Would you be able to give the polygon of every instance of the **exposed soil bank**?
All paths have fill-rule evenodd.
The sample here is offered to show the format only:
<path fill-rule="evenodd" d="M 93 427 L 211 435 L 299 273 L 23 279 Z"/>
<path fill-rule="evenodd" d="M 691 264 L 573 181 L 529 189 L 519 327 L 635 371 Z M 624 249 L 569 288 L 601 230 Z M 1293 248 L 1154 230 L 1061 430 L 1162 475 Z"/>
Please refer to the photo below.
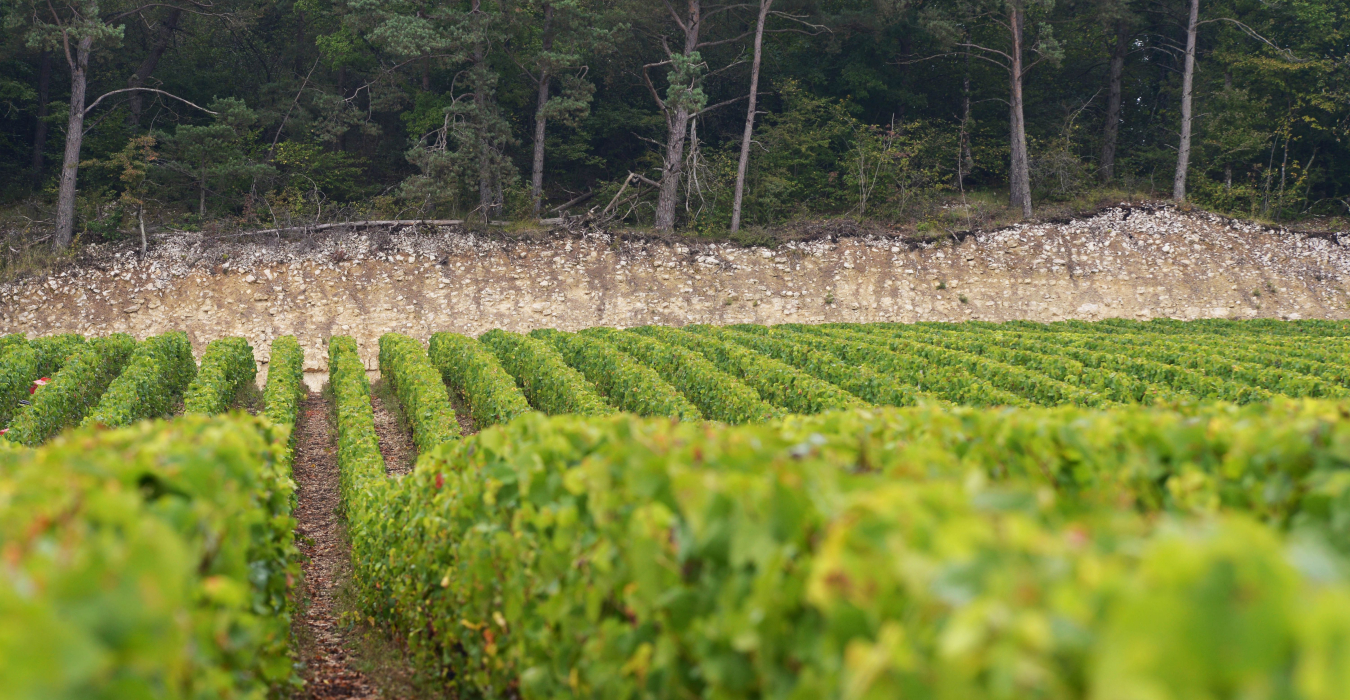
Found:
<path fill-rule="evenodd" d="M 520 331 L 541 327 L 573 329 L 597 325 L 965 320 L 1233 317 L 1349 318 L 1350 249 L 1336 236 L 1305 236 L 1172 208 L 1118 208 L 1075 221 L 1024 225 L 921 246 L 882 236 L 791 243 L 774 250 L 718 245 L 617 241 L 607 234 L 564 237 L 526 244 L 489 239 L 458 231 L 345 234 L 296 242 L 238 244 L 227 248 L 187 235 L 158 245 L 144 261 L 126 253 L 102 264 L 0 287 L 0 331 L 37 334 L 65 331 L 96 333 L 123 331 L 142 337 L 172 329 L 187 330 L 199 352 L 212 339 L 236 334 L 250 339 L 264 369 L 271 338 L 285 334 L 299 335 L 311 373 L 326 370 L 325 340 L 336 333 L 355 336 L 368 369 L 376 369 L 377 338 L 395 330 L 423 339 L 438 330 L 477 334 L 494 327 Z"/>

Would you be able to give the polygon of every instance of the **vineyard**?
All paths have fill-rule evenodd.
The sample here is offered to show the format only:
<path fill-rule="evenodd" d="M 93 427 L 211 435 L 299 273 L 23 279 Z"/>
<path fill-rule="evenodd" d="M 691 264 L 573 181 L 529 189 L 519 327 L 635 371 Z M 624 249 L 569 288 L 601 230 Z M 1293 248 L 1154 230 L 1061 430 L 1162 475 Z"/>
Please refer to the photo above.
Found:
<path fill-rule="evenodd" d="M 433 335 L 426 341 L 390 332 L 378 341 L 378 372 L 417 456 L 410 475 L 389 477 L 374 418 L 373 386 L 355 339 L 328 340 L 328 386 L 321 398 L 304 389 L 302 345 L 289 335 L 272 342 L 260 407 L 245 400 L 257 377 L 253 349 L 240 337 L 210 342 L 197 365 L 186 335 L 0 337 L 0 693 L 9 698 L 274 697 L 300 691 L 292 628 L 302 563 L 295 532 L 294 431 L 305 406 L 330 405 L 342 512 L 350 551 L 352 604 L 364 624 L 396 640 L 415 670 L 454 697 L 1273 699 L 1335 700 L 1350 693 L 1350 321 L 1119 321 L 645 327 Z"/>

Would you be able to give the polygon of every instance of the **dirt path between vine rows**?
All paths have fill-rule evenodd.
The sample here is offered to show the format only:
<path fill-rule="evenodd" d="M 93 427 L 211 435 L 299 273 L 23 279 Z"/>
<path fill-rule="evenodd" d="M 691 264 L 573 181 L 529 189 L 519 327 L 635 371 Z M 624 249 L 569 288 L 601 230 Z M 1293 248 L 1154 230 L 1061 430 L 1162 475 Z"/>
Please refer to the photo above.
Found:
<path fill-rule="evenodd" d="M 343 536 L 338 510 L 340 501 L 338 464 L 329 422 L 330 402 L 318 393 L 311 393 L 301 406 L 298 420 L 293 475 L 298 487 L 296 540 L 302 553 L 305 604 L 294 622 L 300 657 L 304 664 L 305 688 L 295 695 L 296 700 L 326 700 L 342 698 L 376 699 L 382 696 L 357 668 L 338 618 L 337 594 L 350 566 L 348 548 Z"/>
<path fill-rule="evenodd" d="M 373 390 L 370 397 L 379 448 L 383 457 L 387 474 L 391 476 L 403 475 L 410 472 L 417 456 L 416 448 L 408 431 L 404 428 L 395 411 L 397 407 L 387 407 L 384 402 L 387 397 L 383 391 Z"/>

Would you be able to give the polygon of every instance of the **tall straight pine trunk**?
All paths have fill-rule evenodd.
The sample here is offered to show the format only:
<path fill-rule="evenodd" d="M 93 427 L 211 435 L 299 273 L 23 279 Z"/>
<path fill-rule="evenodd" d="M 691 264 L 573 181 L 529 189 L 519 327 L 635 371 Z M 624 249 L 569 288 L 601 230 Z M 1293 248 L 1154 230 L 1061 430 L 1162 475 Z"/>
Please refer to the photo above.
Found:
<path fill-rule="evenodd" d="M 473 79 L 473 97 L 475 109 L 476 132 L 478 156 L 478 187 L 480 198 L 480 210 L 486 224 L 498 210 L 497 190 L 494 180 L 494 158 L 491 129 L 491 90 L 490 68 L 487 64 L 486 28 L 481 13 L 481 0 L 473 0 L 471 12 L 479 21 L 471 55 Z"/>
<path fill-rule="evenodd" d="M 1124 63 L 1128 48 L 1130 35 L 1128 25 L 1122 21 L 1116 23 L 1116 40 L 1111 52 L 1108 73 L 1108 96 L 1100 161 L 1100 175 L 1102 183 L 1110 183 L 1114 178 L 1114 168 L 1122 105 L 1122 88 Z"/>
<path fill-rule="evenodd" d="M 1187 42 L 1182 81 L 1181 130 L 1176 171 L 1174 176 L 1173 199 L 1178 202 L 1185 201 L 1186 195 L 1187 174 L 1191 147 L 1192 121 L 1193 83 L 1199 7 L 1199 0 L 1190 0 L 1189 20 L 1187 30 Z"/>
<path fill-rule="evenodd" d="M 744 188 L 757 105 L 757 93 L 762 54 L 763 33 L 767 17 L 774 0 L 760 0 L 760 5 L 756 28 L 747 112 L 740 152 L 734 196 L 730 232 L 738 232 L 740 225 Z"/>
<path fill-rule="evenodd" d="M 533 215 L 536 219 L 540 216 L 542 204 L 543 171 L 545 155 L 546 118 L 546 108 L 549 98 L 549 82 L 551 78 L 546 60 L 540 70 L 535 121 L 531 194 Z M 545 54 L 551 51 L 554 39 L 551 30 L 554 12 L 551 3 L 543 5 L 544 15 L 542 49 Z"/>
<path fill-rule="evenodd" d="M 1030 189 L 1029 164 L 1023 105 L 1023 35 L 1024 11 L 1014 3 L 1011 7 L 1009 22 L 1012 40 L 1010 82 L 1010 133 L 1011 143 L 1010 172 L 1010 207 L 1021 210 L 1023 217 L 1028 218 L 1032 216 L 1032 205 Z"/>
<path fill-rule="evenodd" d="M 55 247 L 63 250 L 72 242 L 75 214 L 76 186 L 83 138 L 88 65 L 92 46 L 92 37 L 86 35 L 76 42 L 74 55 L 70 57 L 71 79 L 71 93 L 62 172 L 60 177 L 55 235 L 53 241 Z"/>

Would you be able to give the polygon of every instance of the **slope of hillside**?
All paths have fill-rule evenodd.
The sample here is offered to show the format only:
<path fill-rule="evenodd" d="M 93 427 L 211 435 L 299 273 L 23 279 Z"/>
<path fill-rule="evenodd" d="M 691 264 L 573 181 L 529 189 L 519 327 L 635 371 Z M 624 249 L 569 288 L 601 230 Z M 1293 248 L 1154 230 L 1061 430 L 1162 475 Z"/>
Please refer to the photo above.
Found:
<path fill-rule="evenodd" d="M 1349 318 L 1350 251 L 1339 236 L 1308 236 L 1166 207 L 1121 207 L 1073 221 L 1022 225 L 919 246 L 883 236 L 789 243 L 774 250 L 714 243 L 700 245 L 624 240 L 600 233 L 521 244 L 453 229 L 396 231 L 391 235 L 351 232 L 304 240 L 223 245 L 190 233 L 162 242 L 144 260 L 125 252 L 91 265 L 0 287 L 0 332 L 128 332 L 140 338 L 172 329 L 186 330 L 199 353 L 212 338 L 243 335 L 261 352 L 279 335 L 296 334 L 305 345 L 307 370 L 325 370 L 324 339 L 338 333 L 355 336 L 368 367 L 374 369 L 378 335 L 395 329 L 420 338 L 442 329 L 474 335 L 495 327 L 522 332 L 539 327 L 570 329 L 599 325 L 959 320 L 1233 317 Z"/>

